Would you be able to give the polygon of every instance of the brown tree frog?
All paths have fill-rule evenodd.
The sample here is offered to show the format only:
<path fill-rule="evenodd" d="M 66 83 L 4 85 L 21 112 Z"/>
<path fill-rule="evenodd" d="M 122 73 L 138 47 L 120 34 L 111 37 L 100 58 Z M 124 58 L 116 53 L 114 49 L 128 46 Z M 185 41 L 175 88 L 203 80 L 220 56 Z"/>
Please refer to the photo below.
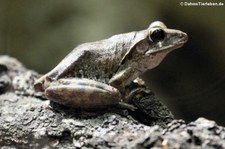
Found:
<path fill-rule="evenodd" d="M 85 43 L 78 46 L 70 53 L 52 70 L 36 81 L 34 88 L 38 91 L 43 91 L 48 99 L 65 105 L 82 108 L 94 108 L 103 107 L 109 105 L 114 105 L 120 102 L 125 102 L 124 88 L 139 76 L 146 71 L 155 67 L 160 64 L 160 63 L 169 52 L 182 46 L 187 40 L 187 34 L 181 31 L 173 29 L 168 29 L 161 21 L 155 21 L 146 30 L 137 31 L 116 35 L 104 40 L 89 43 Z"/>

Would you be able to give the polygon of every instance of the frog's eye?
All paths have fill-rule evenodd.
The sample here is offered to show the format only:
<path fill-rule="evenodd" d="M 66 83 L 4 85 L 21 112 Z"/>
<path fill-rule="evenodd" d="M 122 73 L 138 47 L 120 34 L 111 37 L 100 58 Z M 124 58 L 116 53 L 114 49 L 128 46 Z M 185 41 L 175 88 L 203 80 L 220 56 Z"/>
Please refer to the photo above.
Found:
<path fill-rule="evenodd" d="M 166 35 L 164 30 L 160 28 L 154 28 L 156 29 L 152 29 L 150 32 L 149 39 L 155 43 L 161 41 L 163 41 Z"/>

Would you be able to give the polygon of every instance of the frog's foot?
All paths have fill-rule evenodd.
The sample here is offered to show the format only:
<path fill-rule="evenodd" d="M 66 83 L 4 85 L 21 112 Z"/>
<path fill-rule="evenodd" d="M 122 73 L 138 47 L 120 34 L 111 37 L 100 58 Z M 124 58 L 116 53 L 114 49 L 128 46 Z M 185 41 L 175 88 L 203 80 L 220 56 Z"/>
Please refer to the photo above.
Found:
<path fill-rule="evenodd" d="M 133 111 L 137 110 L 137 107 L 134 106 L 130 104 L 123 102 L 119 102 L 117 106 L 121 108 L 129 109 L 129 110 Z"/>
<path fill-rule="evenodd" d="M 121 100 L 120 93 L 117 89 L 113 87 L 103 83 L 88 79 L 82 78 L 69 78 L 67 79 L 60 79 L 56 81 L 51 82 L 49 86 L 45 91 L 45 94 L 47 98 L 58 103 L 75 107 L 84 108 L 94 108 L 103 107 L 108 105 L 112 105 L 116 104 Z"/>

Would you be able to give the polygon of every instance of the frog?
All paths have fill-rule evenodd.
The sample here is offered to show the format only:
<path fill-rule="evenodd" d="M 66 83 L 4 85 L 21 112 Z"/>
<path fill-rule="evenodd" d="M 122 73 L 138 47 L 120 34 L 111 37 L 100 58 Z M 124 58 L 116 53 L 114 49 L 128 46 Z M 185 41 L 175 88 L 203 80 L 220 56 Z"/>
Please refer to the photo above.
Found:
<path fill-rule="evenodd" d="M 141 75 L 145 72 L 154 68 L 159 65 L 166 55 L 175 49 L 182 47 L 188 41 L 188 35 L 180 30 L 167 28 L 167 27 L 162 21 L 155 21 L 150 24 L 148 28 L 143 30 L 115 35 L 103 40 L 81 44 L 76 47 L 54 68 L 52 70 L 41 77 L 34 83 L 34 89 L 38 92 L 43 92 L 46 98 L 57 103 L 76 108 L 82 108 L 86 109 L 107 107 L 116 105 L 120 103 L 127 103 L 125 88 Z"/>

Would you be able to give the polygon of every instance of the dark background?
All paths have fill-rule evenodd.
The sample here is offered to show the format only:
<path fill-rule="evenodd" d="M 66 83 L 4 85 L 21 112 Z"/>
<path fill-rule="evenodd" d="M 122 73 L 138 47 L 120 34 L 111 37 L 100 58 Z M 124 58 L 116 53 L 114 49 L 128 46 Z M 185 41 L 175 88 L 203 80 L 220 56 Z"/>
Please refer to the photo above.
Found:
<path fill-rule="evenodd" d="M 156 68 L 145 73 L 143 77 L 150 88 L 155 92 L 156 96 L 169 106 L 176 118 L 182 118 L 188 121 L 194 120 L 199 117 L 204 117 L 215 120 L 221 125 L 225 125 L 225 0 L 212 0 L 209 2 L 223 2 L 224 6 L 180 6 L 180 2 L 186 2 L 177 0 L 171 1 L 143 0 L 131 0 L 127 1 L 113 0 L 47 0 L 0 0 L 0 54 L 6 54 L 15 57 L 24 63 L 28 68 L 33 69 L 41 73 L 45 73 L 50 70 L 78 44 L 107 38 L 113 35 L 121 33 L 144 29 L 148 27 L 150 23 L 156 20 L 161 20 L 170 28 L 180 29 L 189 35 L 189 41 L 185 46 L 170 53 L 162 63 Z"/>

